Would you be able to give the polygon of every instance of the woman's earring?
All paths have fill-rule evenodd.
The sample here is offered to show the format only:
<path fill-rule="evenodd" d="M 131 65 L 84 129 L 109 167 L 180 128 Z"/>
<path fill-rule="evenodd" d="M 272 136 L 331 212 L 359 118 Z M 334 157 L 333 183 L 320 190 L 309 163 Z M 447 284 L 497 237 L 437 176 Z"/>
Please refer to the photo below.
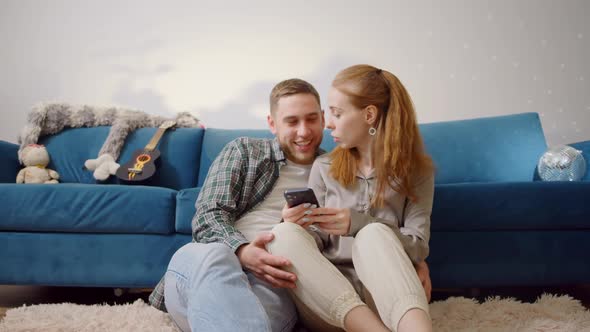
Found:
<path fill-rule="evenodd" d="M 369 130 L 369 135 L 374 136 L 376 133 L 377 132 L 375 128 L 373 127 L 372 126 Z"/>

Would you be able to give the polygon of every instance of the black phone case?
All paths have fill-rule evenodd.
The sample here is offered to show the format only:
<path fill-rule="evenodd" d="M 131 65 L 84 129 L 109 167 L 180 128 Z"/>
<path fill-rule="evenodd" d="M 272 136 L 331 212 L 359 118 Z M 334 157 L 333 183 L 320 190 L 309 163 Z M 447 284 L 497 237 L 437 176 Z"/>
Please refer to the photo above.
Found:
<path fill-rule="evenodd" d="M 289 189 L 284 192 L 285 198 L 289 207 L 293 207 L 305 203 L 309 203 L 314 204 L 319 208 L 319 204 L 315 195 L 311 188 L 295 188 L 293 189 Z"/>

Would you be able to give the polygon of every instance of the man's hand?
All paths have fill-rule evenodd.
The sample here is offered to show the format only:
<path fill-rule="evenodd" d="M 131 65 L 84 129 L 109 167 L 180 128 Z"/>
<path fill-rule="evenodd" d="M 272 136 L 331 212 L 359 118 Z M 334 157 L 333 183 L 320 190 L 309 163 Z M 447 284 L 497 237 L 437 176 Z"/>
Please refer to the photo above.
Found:
<path fill-rule="evenodd" d="M 431 280 L 429 274 L 429 269 L 427 264 L 424 260 L 416 265 L 415 266 L 416 271 L 421 282 L 424 288 L 428 303 L 431 299 L 431 295 L 432 287 Z"/>
<path fill-rule="evenodd" d="M 310 222 L 316 223 L 315 225 L 327 233 L 334 235 L 346 235 L 350 232 L 351 218 L 350 208 L 322 208 L 312 209 L 313 212 L 308 216 Z"/>
<path fill-rule="evenodd" d="M 290 261 L 285 258 L 270 254 L 266 249 L 265 245 L 274 239 L 273 233 L 261 233 L 255 238 L 253 242 L 241 246 L 235 251 L 242 266 L 253 272 L 255 276 L 262 280 L 269 282 L 272 286 L 283 288 L 295 288 L 296 274 L 281 270 L 281 267 L 286 267 L 291 265 Z"/>

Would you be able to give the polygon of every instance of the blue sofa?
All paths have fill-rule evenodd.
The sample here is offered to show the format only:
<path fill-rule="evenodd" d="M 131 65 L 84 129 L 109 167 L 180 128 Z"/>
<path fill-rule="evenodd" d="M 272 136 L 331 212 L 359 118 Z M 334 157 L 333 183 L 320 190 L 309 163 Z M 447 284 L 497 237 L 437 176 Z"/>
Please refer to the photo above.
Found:
<path fill-rule="evenodd" d="M 191 219 L 195 212 L 194 203 L 211 163 L 226 143 L 239 136 L 272 137 L 267 130 L 181 129 L 167 132 L 160 142 L 161 164 L 154 178 L 144 185 L 119 185 L 114 178 L 99 184 L 83 166 L 84 160 L 96 157 L 108 133 L 109 127 L 66 129 L 56 135 L 44 137 L 39 142 L 46 145 L 52 160 L 49 167 L 61 173 L 60 185 L 15 184 L 16 175 L 20 168 L 17 158 L 17 145 L 0 141 L 0 284 L 142 288 L 154 286 L 163 274 L 170 258 L 176 249 L 191 240 Z M 437 169 L 432 225 L 430 264 L 433 285 L 440 288 L 534 285 L 558 285 L 590 282 L 590 266 L 587 262 L 590 242 L 590 174 L 579 182 L 535 182 L 535 168 L 538 160 L 547 147 L 538 115 L 534 112 L 503 116 L 425 124 L 420 125 L 427 149 L 434 159 Z M 135 149 L 143 148 L 157 129 L 145 128 L 134 132 L 128 138 L 119 160 L 127 161 Z M 584 152 L 585 159 L 590 162 L 590 142 L 581 142 L 573 145 Z M 334 146 L 326 132 L 322 147 L 328 151 Z"/>

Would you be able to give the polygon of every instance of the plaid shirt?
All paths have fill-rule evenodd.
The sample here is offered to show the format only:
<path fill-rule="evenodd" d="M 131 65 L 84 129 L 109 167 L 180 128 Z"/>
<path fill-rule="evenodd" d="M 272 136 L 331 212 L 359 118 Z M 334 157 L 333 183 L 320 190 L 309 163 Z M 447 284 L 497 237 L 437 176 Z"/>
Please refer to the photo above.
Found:
<path fill-rule="evenodd" d="M 192 221 L 192 232 L 193 242 L 204 243 L 224 243 L 235 251 L 240 246 L 249 242 L 234 226 L 235 222 L 243 215 L 262 202 L 271 191 L 279 175 L 279 168 L 286 163 L 284 154 L 280 147 L 277 139 L 259 139 L 243 137 L 234 140 L 226 145 L 210 167 L 206 180 L 199 194 L 196 204 L 196 213 Z M 164 278 L 162 278 L 152 293 L 149 298 L 151 305 L 162 311 L 166 311 L 164 300 Z"/>

